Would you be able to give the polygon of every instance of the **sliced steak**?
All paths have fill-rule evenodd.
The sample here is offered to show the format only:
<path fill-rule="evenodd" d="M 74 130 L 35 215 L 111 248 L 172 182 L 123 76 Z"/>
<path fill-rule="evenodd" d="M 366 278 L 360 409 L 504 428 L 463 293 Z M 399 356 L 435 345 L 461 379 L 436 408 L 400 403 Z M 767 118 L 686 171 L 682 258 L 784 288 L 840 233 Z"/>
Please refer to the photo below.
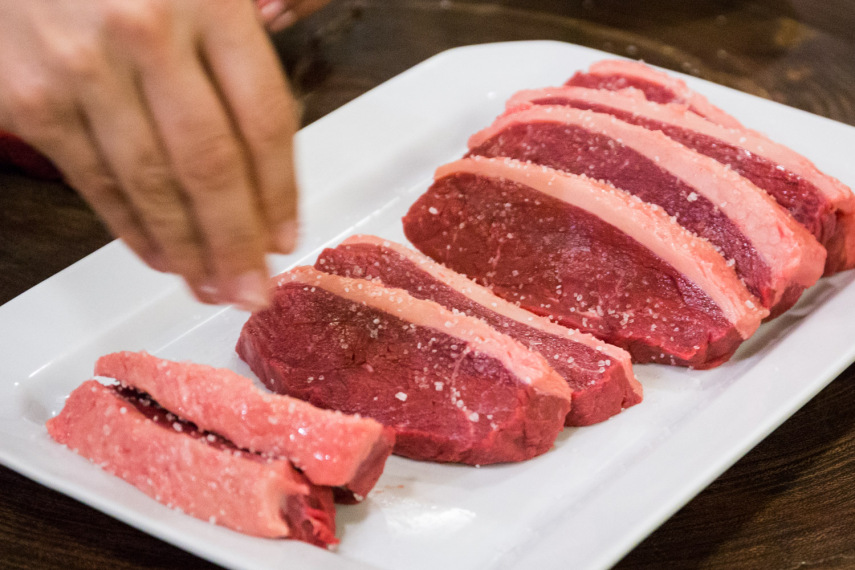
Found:
<path fill-rule="evenodd" d="M 750 336 L 768 313 L 748 291 L 727 262 L 709 243 L 688 232 L 657 206 L 650 205 L 629 194 L 590 179 L 515 160 L 472 157 L 441 167 L 431 188 L 415 202 L 404 219 L 404 230 L 409 240 L 424 253 L 492 289 L 496 294 L 533 312 L 552 317 L 565 326 L 577 328 L 628 350 L 636 362 L 658 362 L 707 368 L 726 362 L 742 341 Z"/>
<path fill-rule="evenodd" d="M 395 453 L 417 459 L 474 464 L 519 461 L 544 453 L 552 447 L 571 405 L 571 390 L 541 356 L 477 319 L 453 312 L 431 301 L 416 299 L 403 290 L 385 287 L 378 282 L 340 277 L 302 266 L 278 278 L 271 308 L 252 315 L 243 328 L 236 350 L 269 388 L 307 401 L 318 406 L 371 417 L 396 430 Z"/>
<path fill-rule="evenodd" d="M 648 100 L 658 103 L 674 103 L 684 105 L 691 111 L 717 124 L 731 128 L 737 128 L 742 126 L 735 118 L 713 105 L 703 96 L 690 89 L 684 81 L 637 61 L 619 60 L 604 60 L 592 64 L 586 72 L 577 72 L 567 81 L 566 85 L 593 89 L 616 90 L 636 89 L 643 93 Z"/>
<path fill-rule="evenodd" d="M 461 275 L 402 245 L 373 236 L 352 236 L 334 249 L 326 249 L 319 257 L 315 266 L 318 270 L 348 277 L 378 280 L 388 286 L 404 289 L 416 298 L 432 300 L 449 309 L 482 319 L 496 329 L 512 337 L 543 356 L 553 369 L 563 377 L 573 391 L 571 409 L 564 422 L 570 426 L 583 426 L 600 422 L 642 401 L 642 388 L 632 372 L 630 355 L 623 350 L 603 342 L 590 335 L 566 328 L 518 307 L 496 296 L 492 292 Z"/>
<path fill-rule="evenodd" d="M 96 364 L 95 375 L 116 379 L 122 384 L 148 394 L 162 406 L 205 431 L 217 433 L 242 448 L 277 458 L 287 458 L 315 485 L 338 487 L 337 498 L 343 502 L 351 502 L 365 497 L 382 473 L 384 465 L 394 443 L 394 432 L 373 420 L 320 409 L 297 399 L 262 392 L 247 378 L 232 371 L 198 364 L 163 360 L 143 352 L 120 352 L 101 357 Z"/>
<path fill-rule="evenodd" d="M 574 87 L 562 87 L 519 92 L 508 101 L 508 109 L 513 110 L 533 105 L 564 105 L 612 115 L 623 121 L 660 131 L 676 141 L 729 167 L 768 193 L 828 249 L 825 275 L 855 267 L 855 194 L 838 180 L 819 171 L 811 161 L 788 148 L 772 141 L 763 134 L 744 128 L 725 128 L 704 119 L 680 106 L 651 103 L 638 93 L 596 90 Z"/>
<path fill-rule="evenodd" d="M 537 106 L 504 115 L 470 139 L 471 155 L 516 158 L 605 181 L 646 201 L 660 206 L 686 228 L 715 245 L 733 265 L 750 290 L 773 315 L 782 313 L 796 302 L 804 289 L 814 284 L 823 273 L 825 250 L 812 235 L 781 208 L 765 192 L 715 160 L 685 147 L 661 133 L 621 121 L 610 115 L 566 107 Z"/>
<path fill-rule="evenodd" d="M 243 533 L 263 537 L 290 537 L 321 546 L 336 544 L 332 490 L 313 485 L 286 460 L 275 460 L 239 450 L 222 438 L 201 432 L 194 426 L 177 418 L 138 393 L 89 380 L 72 392 L 60 414 L 47 422 L 47 430 L 52 437 L 110 473 L 121 478 L 168 507 L 178 509 L 197 518 L 224 526 Z"/>

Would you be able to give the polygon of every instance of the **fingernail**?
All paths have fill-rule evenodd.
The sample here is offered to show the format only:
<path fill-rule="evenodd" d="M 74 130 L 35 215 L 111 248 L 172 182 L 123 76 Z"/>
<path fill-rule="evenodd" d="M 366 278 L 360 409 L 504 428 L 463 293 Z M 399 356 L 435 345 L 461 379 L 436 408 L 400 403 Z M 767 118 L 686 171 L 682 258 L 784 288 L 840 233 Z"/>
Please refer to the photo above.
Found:
<path fill-rule="evenodd" d="M 256 311 L 265 308 L 268 304 L 267 278 L 261 271 L 250 271 L 239 276 L 234 279 L 232 289 L 232 299 L 235 305 L 244 310 L 251 311 Z"/>
<path fill-rule="evenodd" d="M 270 31 L 277 32 L 282 30 L 294 24 L 298 18 L 296 14 L 293 10 L 288 10 L 271 21 L 268 22 L 267 27 Z"/>
<path fill-rule="evenodd" d="M 269 23 L 272 21 L 286 10 L 286 6 L 284 0 L 266 0 L 268 1 L 258 2 L 258 8 L 259 12 L 264 22 Z"/>
<path fill-rule="evenodd" d="M 295 248 L 297 243 L 299 231 L 298 221 L 294 220 L 289 220 L 280 224 L 275 233 L 275 238 L 276 246 L 281 253 L 291 253 Z"/>

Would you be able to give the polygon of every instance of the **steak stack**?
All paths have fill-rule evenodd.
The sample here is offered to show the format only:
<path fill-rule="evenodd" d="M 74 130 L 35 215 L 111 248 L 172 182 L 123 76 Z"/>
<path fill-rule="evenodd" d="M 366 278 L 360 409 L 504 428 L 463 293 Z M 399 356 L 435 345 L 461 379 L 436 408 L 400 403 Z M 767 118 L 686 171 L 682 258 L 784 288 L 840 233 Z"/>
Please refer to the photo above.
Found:
<path fill-rule="evenodd" d="M 626 192 L 591 179 L 508 158 L 471 157 L 439 168 L 433 186 L 417 200 L 403 220 L 407 238 L 427 255 L 492 289 L 496 294 L 535 313 L 549 316 L 566 326 L 583 330 L 629 351 L 636 362 L 658 362 L 708 368 L 729 359 L 740 343 L 754 332 L 769 311 L 759 306 L 727 261 L 710 244 L 684 229 L 659 207 L 644 202 Z"/>
<path fill-rule="evenodd" d="M 774 318 L 791 307 L 820 277 L 855 266 L 855 195 L 840 182 L 818 171 L 807 159 L 747 128 L 679 80 L 638 62 L 602 61 L 573 76 L 563 87 L 519 92 L 507 102 L 505 114 L 469 140 L 468 158 L 437 169 L 433 185 L 410 209 L 403 221 L 406 237 L 423 253 L 478 282 L 514 304 L 627 349 L 635 362 L 660 362 L 699 368 L 715 367 L 728 359 L 764 318 Z"/>
<path fill-rule="evenodd" d="M 828 251 L 825 270 L 826 275 L 855 267 L 855 195 L 839 181 L 819 171 L 808 159 L 754 131 L 744 128 L 726 128 L 704 119 L 680 105 L 652 103 L 638 92 L 594 90 L 577 87 L 561 87 L 518 92 L 507 102 L 507 109 L 511 111 L 536 105 L 562 105 L 611 115 L 622 121 L 660 132 L 690 149 L 716 160 L 764 190 L 798 222 L 816 237 Z"/>
<path fill-rule="evenodd" d="M 592 336 L 564 327 L 522 309 L 498 297 L 487 289 L 435 262 L 423 255 L 399 244 L 372 236 L 352 236 L 337 247 L 323 251 L 314 266 L 319 270 L 348 277 L 378 280 L 387 286 L 405 289 L 415 298 L 432 300 L 453 311 L 480 318 L 493 327 L 542 355 L 555 371 L 563 377 L 572 390 L 572 406 L 566 418 L 565 425 L 582 426 L 600 422 L 641 401 L 642 389 L 632 372 L 629 354 Z"/>
<path fill-rule="evenodd" d="M 320 406 L 373 418 L 396 431 L 395 453 L 417 459 L 480 465 L 528 459 L 550 450 L 571 407 L 571 389 L 540 355 L 480 320 L 374 281 L 349 278 L 300 267 L 279 277 L 270 308 L 252 315 L 241 332 L 237 352 L 268 387 Z"/>
<path fill-rule="evenodd" d="M 823 271 L 826 250 L 765 192 L 715 160 L 689 149 L 661 133 L 621 121 L 610 115 L 567 107 L 540 106 L 506 114 L 470 139 L 470 155 L 516 158 L 605 181 L 650 203 L 659 205 L 687 229 L 714 244 L 733 265 L 751 291 L 773 315 L 782 313 L 796 302 L 804 289 L 814 284 Z"/>

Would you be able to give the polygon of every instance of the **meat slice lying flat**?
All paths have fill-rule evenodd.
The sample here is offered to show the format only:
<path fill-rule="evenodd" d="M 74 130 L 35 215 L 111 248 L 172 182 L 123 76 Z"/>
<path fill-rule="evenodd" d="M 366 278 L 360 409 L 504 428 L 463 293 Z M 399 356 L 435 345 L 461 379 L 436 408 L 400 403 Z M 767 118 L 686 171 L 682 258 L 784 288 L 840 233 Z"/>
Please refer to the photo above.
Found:
<path fill-rule="evenodd" d="M 324 547 L 336 543 L 333 498 L 330 488 L 314 486 L 286 460 L 275 460 L 239 450 L 217 436 L 200 432 L 191 424 L 179 420 L 137 393 L 91 380 L 84 383 L 69 396 L 61 413 L 47 422 L 48 433 L 55 439 L 110 473 L 123 479 L 160 502 L 198 518 L 248 534 L 263 537 L 290 537 Z"/>
<path fill-rule="evenodd" d="M 512 157 L 605 181 L 646 201 L 660 206 L 686 228 L 715 245 L 733 265 L 750 290 L 773 315 L 782 313 L 796 302 L 804 289 L 814 284 L 822 274 L 826 252 L 813 236 L 762 190 L 715 160 L 685 147 L 661 133 L 621 121 L 610 115 L 566 107 L 538 106 L 504 115 L 470 139 L 471 154 L 492 157 Z"/>
<path fill-rule="evenodd" d="M 403 220 L 407 238 L 425 254 L 491 288 L 495 293 L 537 314 L 551 316 L 563 325 L 592 333 L 603 340 L 627 349 L 637 362 L 658 362 L 709 368 L 726 361 L 743 340 L 751 336 L 768 312 L 760 306 L 725 260 L 711 245 L 678 225 L 660 208 L 643 202 L 629 194 L 590 179 L 515 160 L 472 157 L 439 168 L 433 186 L 417 200 Z"/>
<path fill-rule="evenodd" d="M 487 289 L 458 274 L 405 246 L 373 236 L 352 236 L 335 249 L 326 249 L 318 258 L 316 268 L 322 271 L 348 277 L 379 280 L 387 286 L 405 289 L 416 298 L 432 300 L 452 310 L 480 318 L 496 329 L 512 337 L 543 356 L 553 369 L 563 377 L 573 391 L 571 409 L 565 420 L 566 425 L 581 426 L 600 422 L 641 401 L 643 388 L 633 375 L 629 354 L 623 350 L 603 342 L 590 335 L 568 329 L 522 309 L 498 297 Z"/>
<path fill-rule="evenodd" d="M 365 415 L 396 429 L 395 453 L 417 459 L 475 464 L 518 461 L 544 453 L 552 447 L 571 405 L 571 391 L 561 377 L 551 369 L 541 356 L 475 318 L 453 313 L 434 302 L 416 299 L 404 291 L 366 280 L 343 278 L 302 266 L 278 278 L 271 308 L 254 314 L 245 325 L 237 346 L 238 353 L 270 388 L 305 400 L 317 406 Z"/>
<path fill-rule="evenodd" d="M 660 131 L 676 141 L 729 167 L 768 193 L 828 249 L 825 271 L 826 276 L 855 266 L 855 194 L 838 180 L 821 172 L 806 158 L 786 147 L 772 141 L 762 134 L 745 128 L 724 128 L 688 111 L 684 106 L 651 103 L 637 92 L 595 90 L 576 87 L 561 87 L 519 92 L 509 100 L 507 106 L 511 110 L 533 105 L 563 105 L 610 114 L 623 121 Z"/>
<path fill-rule="evenodd" d="M 743 126 L 735 118 L 713 105 L 703 96 L 690 89 L 685 82 L 664 72 L 655 69 L 639 61 L 617 60 L 604 60 L 592 64 L 586 72 L 577 72 L 567 81 L 566 85 L 595 89 L 614 90 L 636 89 L 642 92 L 648 100 L 658 103 L 675 103 L 684 105 L 691 111 L 713 122 L 726 127 L 739 127 Z"/>
<path fill-rule="evenodd" d="M 160 405 L 205 431 L 217 433 L 241 448 L 278 458 L 287 458 L 315 485 L 338 487 L 337 498 L 344 503 L 366 496 L 379 477 L 394 443 L 394 433 L 374 420 L 323 410 L 299 400 L 285 396 L 265 393 L 255 387 L 251 380 L 232 371 L 198 364 L 172 362 L 160 359 L 146 353 L 120 352 L 101 357 L 96 364 L 95 375 L 116 379 L 124 385 L 146 393 Z"/>

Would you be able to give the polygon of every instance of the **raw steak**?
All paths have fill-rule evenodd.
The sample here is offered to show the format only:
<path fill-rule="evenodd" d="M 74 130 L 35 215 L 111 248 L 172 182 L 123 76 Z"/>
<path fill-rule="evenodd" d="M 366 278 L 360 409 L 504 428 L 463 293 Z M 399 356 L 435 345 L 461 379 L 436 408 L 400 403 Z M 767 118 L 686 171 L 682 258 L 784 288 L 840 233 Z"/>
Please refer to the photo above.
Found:
<path fill-rule="evenodd" d="M 658 103 L 676 103 L 684 105 L 691 111 L 717 124 L 731 128 L 737 128 L 742 126 L 736 119 L 713 105 L 703 96 L 691 90 L 682 80 L 637 61 L 621 60 L 604 60 L 592 64 L 586 72 L 577 72 L 567 81 L 566 85 L 595 89 L 616 90 L 624 90 L 633 89 L 641 91 L 648 100 Z"/>
<path fill-rule="evenodd" d="M 276 458 L 287 458 L 315 485 L 338 487 L 337 498 L 344 502 L 361 499 L 369 492 L 379 478 L 394 443 L 394 431 L 368 418 L 360 418 L 317 408 L 300 400 L 281 395 L 265 393 L 255 387 L 253 381 L 232 371 L 198 364 L 172 362 L 160 359 L 146 353 L 120 352 L 101 357 L 96 364 L 95 375 L 116 379 L 124 385 L 146 393 L 160 405 L 203 430 L 221 435 L 239 447 Z"/>
<path fill-rule="evenodd" d="M 408 239 L 427 255 L 491 288 L 495 293 L 536 313 L 552 317 L 565 326 L 580 329 L 628 350 L 636 362 L 660 362 L 708 369 L 727 360 L 743 340 L 751 336 L 768 312 L 758 305 L 728 263 L 709 243 L 688 232 L 657 206 L 650 205 L 629 194 L 590 179 L 515 160 L 472 157 L 439 168 L 433 186 L 417 200 L 403 220 Z"/>
<path fill-rule="evenodd" d="M 573 391 L 572 407 L 564 422 L 567 426 L 582 426 L 600 422 L 641 401 L 642 389 L 631 369 L 630 355 L 622 349 L 606 344 L 592 336 L 560 326 L 543 317 L 536 316 L 498 297 L 487 289 L 458 274 L 405 246 L 373 236 L 353 236 L 334 249 L 326 249 L 319 257 L 315 267 L 319 270 L 347 277 L 379 280 L 387 286 L 405 289 L 414 297 L 435 301 L 447 308 L 480 318 L 496 329 L 512 337 L 543 356 L 553 369 L 563 377 Z"/>
<path fill-rule="evenodd" d="M 332 490 L 313 485 L 286 460 L 275 460 L 239 450 L 220 437 L 200 432 L 191 424 L 181 421 L 138 393 L 90 380 L 84 383 L 69 396 L 61 413 L 47 422 L 48 432 L 55 440 L 166 505 L 203 520 L 222 525 L 243 533 L 263 537 L 290 537 L 321 546 L 336 544 Z"/>
<path fill-rule="evenodd" d="M 823 273 L 825 249 L 800 225 L 764 192 L 715 160 L 692 151 L 661 133 L 621 121 L 610 115 L 566 107 L 539 106 L 504 115 L 470 139 L 470 154 L 492 157 L 509 157 L 545 165 L 607 182 L 646 201 L 660 206 L 684 227 L 712 243 L 731 262 L 750 290 L 773 315 L 782 313 L 796 302 L 804 289 L 814 284 Z"/>
<path fill-rule="evenodd" d="M 565 105 L 612 115 L 624 121 L 662 132 L 676 141 L 729 167 L 767 192 L 827 248 L 825 275 L 855 267 L 855 196 L 850 189 L 836 179 L 821 172 L 809 160 L 786 147 L 772 141 L 762 134 L 745 128 L 725 128 L 710 122 L 689 111 L 683 106 L 651 103 L 637 92 L 596 90 L 574 87 L 562 87 L 519 92 L 508 101 L 508 109 L 512 110 L 533 105 Z"/>
<path fill-rule="evenodd" d="M 318 406 L 366 415 L 396 429 L 395 453 L 416 459 L 481 464 L 524 460 L 550 450 L 570 408 L 571 392 L 561 377 L 551 369 L 541 356 L 475 318 L 455 313 L 433 302 L 414 298 L 403 290 L 388 288 L 374 281 L 345 278 L 301 267 L 279 277 L 271 308 L 253 315 L 245 325 L 237 346 L 238 353 L 272 390 L 298 397 Z"/>

